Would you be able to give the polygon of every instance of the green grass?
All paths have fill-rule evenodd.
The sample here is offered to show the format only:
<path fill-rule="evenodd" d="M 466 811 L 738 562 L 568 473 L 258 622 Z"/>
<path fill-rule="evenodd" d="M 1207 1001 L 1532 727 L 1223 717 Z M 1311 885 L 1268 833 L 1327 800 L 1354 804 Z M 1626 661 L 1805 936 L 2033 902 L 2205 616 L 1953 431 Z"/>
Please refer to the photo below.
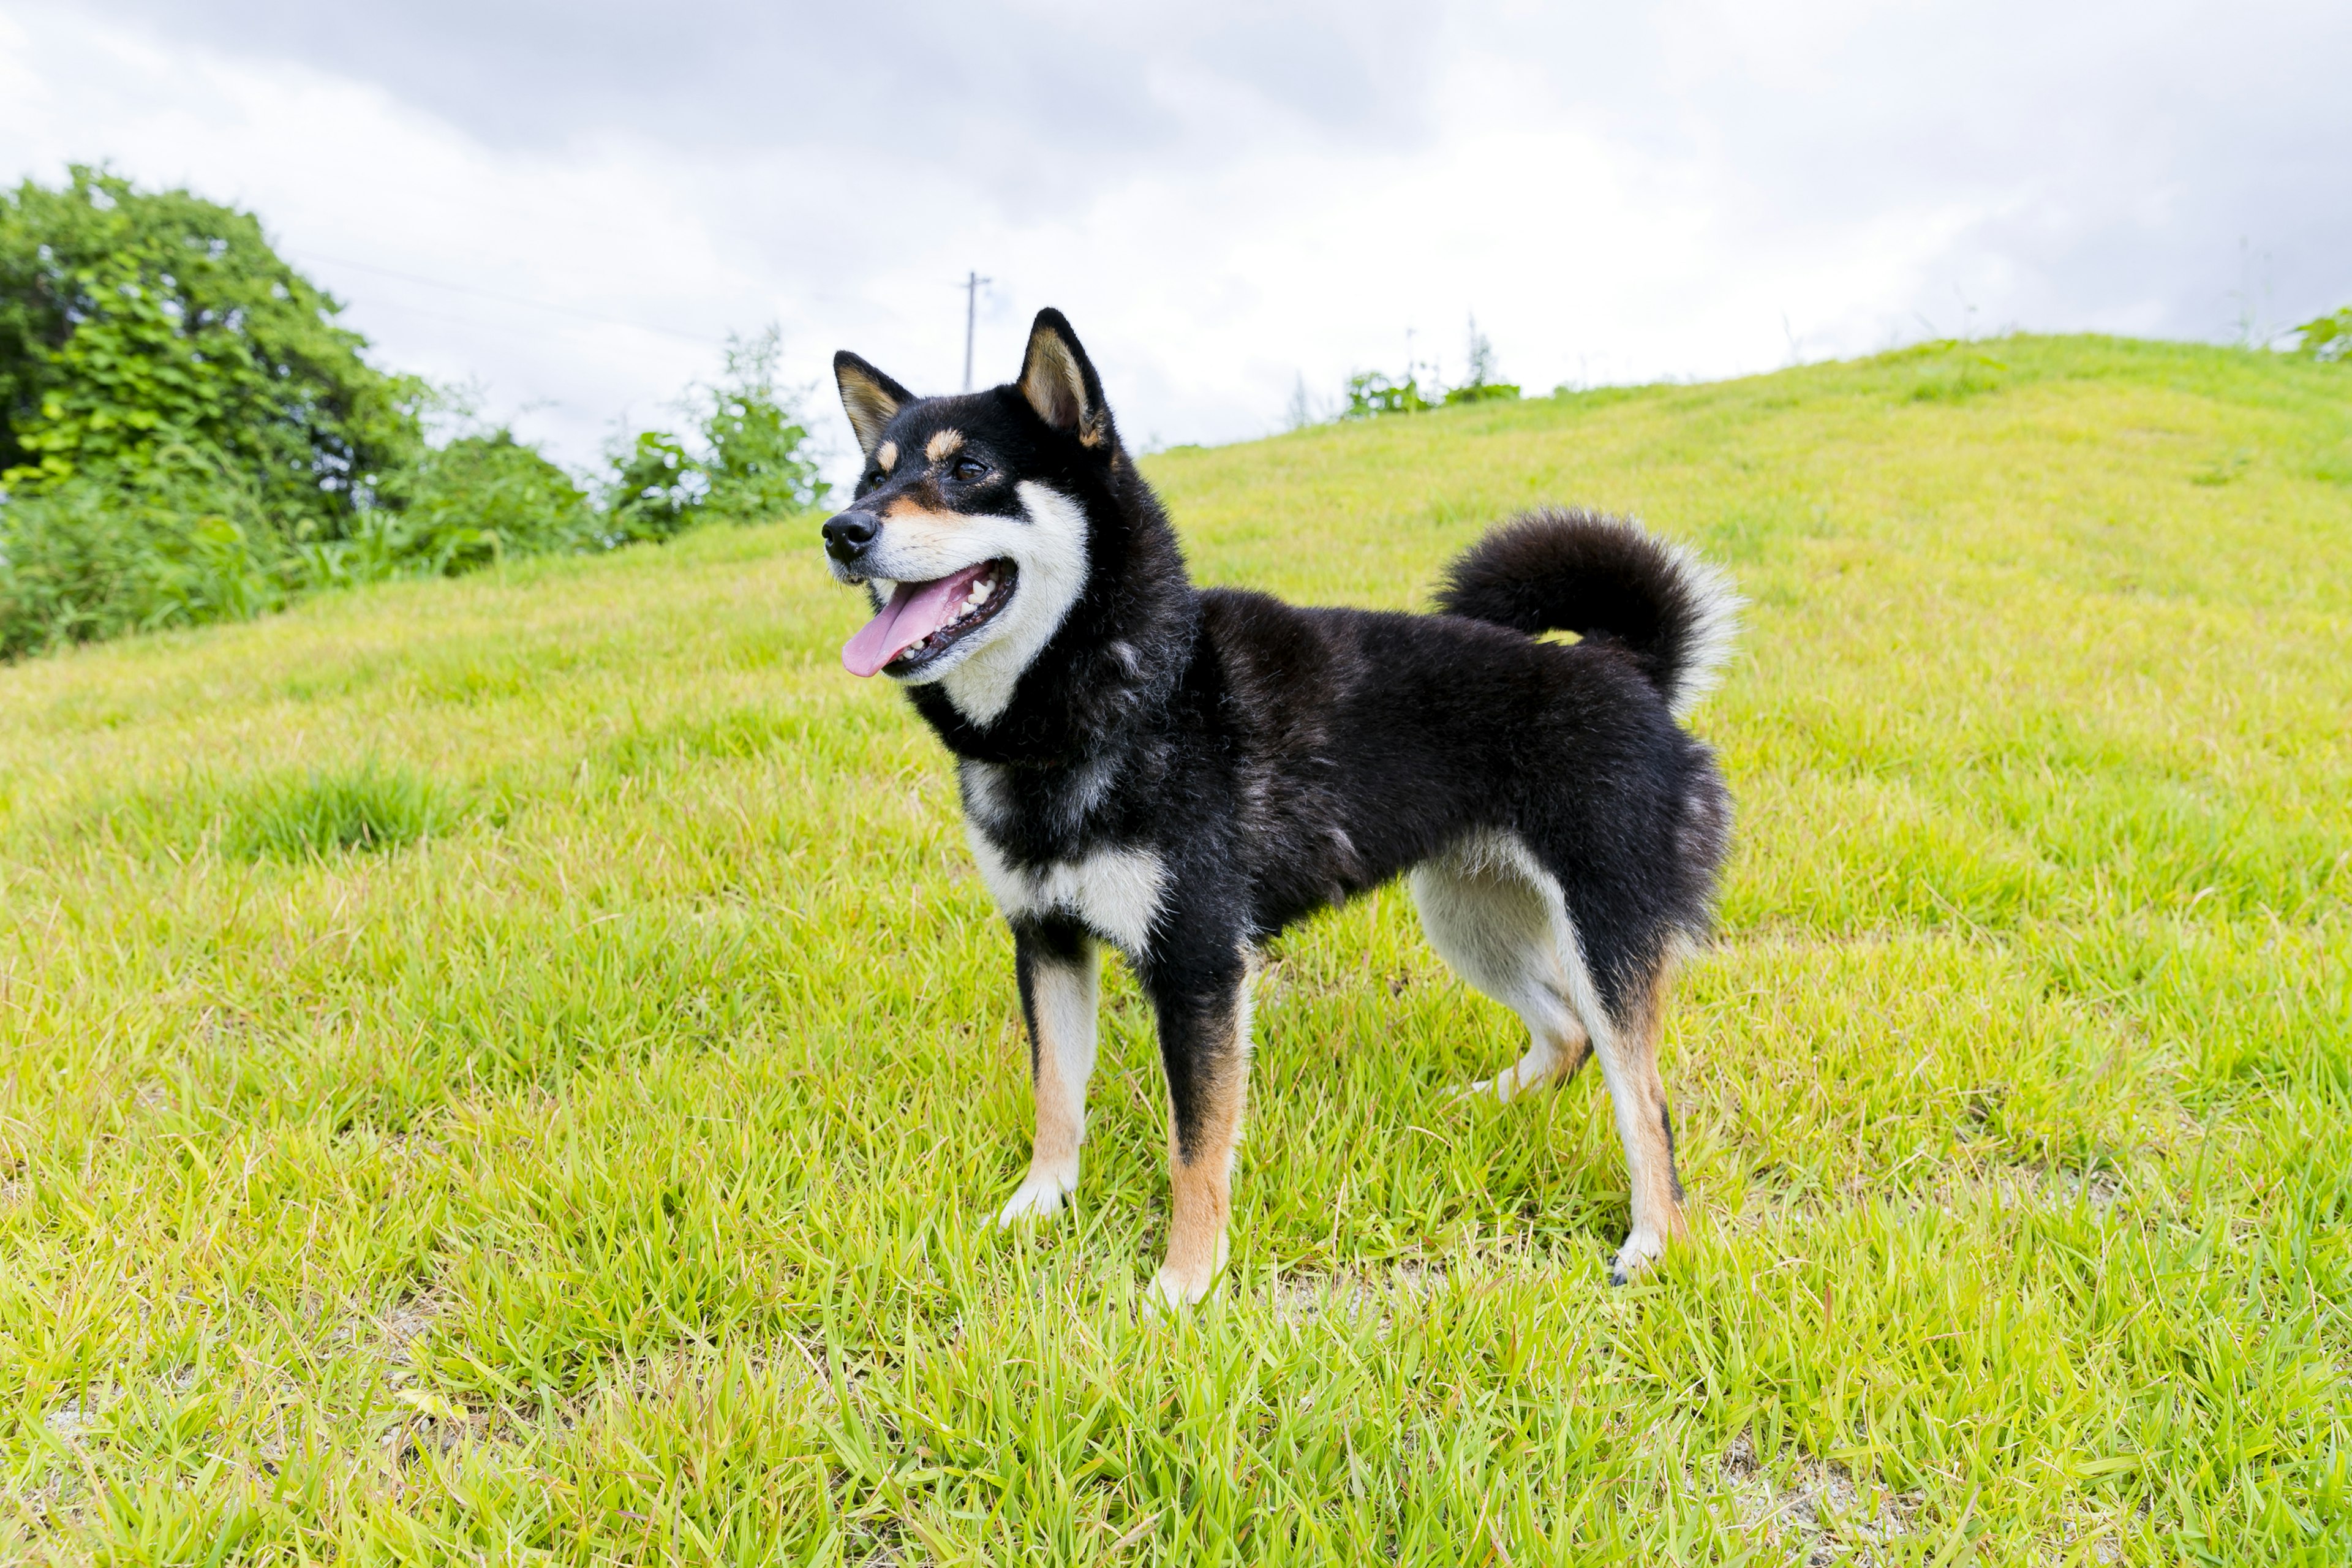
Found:
<path fill-rule="evenodd" d="M 1209 1305 L 1172 1323 L 1138 1311 L 1167 1216 L 1159 1068 L 1134 987 L 1113 975 L 1086 1176 L 1074 1213 L 1026 1237 L 982 1227 L 1026 1164 L 1028 1100 L 1007 940 L 964 852 L 947 761 L 889 689 L 845 676 L 835 652 L 861 611 L 824 576 L 809 523 L 328 597 L 264 623 L 137 639 L 0 672 L 0 1558 L 143 1562 L 1220 1561 L 2322 1563 L 2352 1555 L 2347 1395 L 2352 1180 L 2352 375 L 2253 353 L 2089 338 L 1927 347 L 1744 381 L 1471 407 L 1151 460 L 1202 577 L 1315 600 L 1418 605 L 1447 555 L 1510 508 L 1551 500 L 1629 510 L 1729 564 L 1754 602 L 1743 652 L 1696 724 L 1721 751 L 1742 813 L 1718 941 L 1685 973 L 1666 1046 L 1696 1238 L 1632 1289 L 1603 1283 L 1626 1217 L 1621 1162 L 1596 1075 L 1520 1106 L 1453 1105 L 1440 1092 L 1517 1058 L 1517 1026 L 1444 971 L 1394 889 L 1283 939 L 1259 987 L 1255 1117 L 1238 1167 L 1234 1267 Z"/>

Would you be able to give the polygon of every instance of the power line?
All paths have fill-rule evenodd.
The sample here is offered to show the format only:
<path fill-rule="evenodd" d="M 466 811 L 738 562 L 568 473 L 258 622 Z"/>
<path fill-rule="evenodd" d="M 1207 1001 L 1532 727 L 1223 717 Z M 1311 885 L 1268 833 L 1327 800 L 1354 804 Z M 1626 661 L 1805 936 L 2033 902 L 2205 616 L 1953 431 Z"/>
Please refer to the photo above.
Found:
<path fill-rule="evenodd" d="M 339 267 L 347 267 L 416 284 L 505 303 L 554 312 L 604 325 L 650 332 L 717 347 L 721 340 L 651 324 L 604 316 L 562 305 L 450 282 L 375 265 L 310 252 L 313 261 Z"/>

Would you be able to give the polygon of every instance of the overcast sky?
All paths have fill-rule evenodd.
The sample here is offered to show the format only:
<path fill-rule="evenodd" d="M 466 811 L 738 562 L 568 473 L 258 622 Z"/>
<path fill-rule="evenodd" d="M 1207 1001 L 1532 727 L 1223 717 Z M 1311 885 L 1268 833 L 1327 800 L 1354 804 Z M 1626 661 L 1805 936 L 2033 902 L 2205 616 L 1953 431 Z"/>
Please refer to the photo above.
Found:
<path fill-rule="evenodd" d="M 1430 360 L 1457 374 L 1470 312 L 1523 384 L 1720 376 L 1934 336 L 2018 326 L 2231 340 L 2352 302 L 2352 5 L 2343 0 L 1714 4 L 967 4 L 769 5 L 268 0 L 0 0 L 0 174 L 55 182 L 74 159 L 255 209 L 289 256 L 338 293 L 386 365 L 480 386 L 488 409 L 573 463 L 592 460 L 621 421 L 658 421 L 685 382 L 713 374 L 726 332 L 781 322 L 793 376 L 818 379 L 834 348 L 853 347 L 919 391 L 955 390 L 962 373 L 964 274 L 980 271 L 980 378 L 1009 377 L 1034 309 L 1063 307 L 1098 363 L 1130 442 L 1227 441 L 1276 428 L 1298 381 L 1327 401 L 1349 372 Z M 828 385 L 814 407 L 836 447 L 849 441 Z"/>

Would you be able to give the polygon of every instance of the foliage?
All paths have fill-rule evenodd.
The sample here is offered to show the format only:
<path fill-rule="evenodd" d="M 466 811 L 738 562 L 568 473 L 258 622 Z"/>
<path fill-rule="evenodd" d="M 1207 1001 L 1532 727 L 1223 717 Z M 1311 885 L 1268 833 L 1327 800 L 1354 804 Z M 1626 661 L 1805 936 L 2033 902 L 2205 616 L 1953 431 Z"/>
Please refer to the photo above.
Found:
<path fill-rule="evenodd" d="M 1419 367 L 1408 365 L 1406 376 L 1396 380 L 1381 372 L 1360 373 L 1349 378 L 1344 390 L 1346 405 L 1339 417 L 1348 421 L 1394 415 L 1423 413 L 1437 407 L 1519 399 L 1520 386 L 1497 380 L 1493 345 L 1472 316 L 1468 321 L 1465 341 L 1465 380 L 1453 388 L 1444 388 L 1433 373 L 1425 390 L 1417 375 Z M 1302 381 L 1295 398 L 1292 428 L 1305 424 L 1306 394 Z"/>
<path fill-rule="evenodd" d="M 656 541 L 672 537 L 699 521 L 710 491 L 708 469 L 676 436 L 656 429 L 638 432 L 629 448 L 614 458 L 614 475 L 608 487 L 606 500 L 613 532 L 623 541 Z"/>
<path fill-rule="evenodd" d="M 1463 385 L 1447 389 L 1444 397 L 1444 405 L 1450 406 L 1486 402 L 1518 400 L 1522 390 L 1517 384 L 1500 383 L 1486 383 Z"/>
<path fill-rule="evenodd" d="M 721 378 L 689 395 L 697 448 L 663 431 L 642 432 L 623 452 L 598 498 L 507 428 L 476 428 L 433 447 L 424 436 L 423 413 L 447 401 L 417 381 L 371 368 L 363 338 L 335 322 L 341 306 L 274 253 L 256 217 L 178 191 L 143 192 L 104 170 L 76 165 L 62 190 L 27 183 L 0 199 L 0 658 L 137 630 L 251 616 L 315 589 L 415 575 L 454 575 L 512 557 L 665 540 L 702 521 L 763 521 L 817 505 L 825 494 L 796 395 L 778 386 L 779 331 L 730 340 Z"/>
<path fill-rule="evenodd" d="M 27 182 L 0 200 L 0 657 L 132 631 L 252 616 L 317 585 L 458 567 L 495 556 L 518 528 L 515 457 L 478 460 L 465 441 L 446 452 L 428 452 L 419 417 L 428 395 L 420 381 L 378 372 L 364 361 L 365 340 L 334 321 L 341 306 L 275 253 L 255 217 L 181 191 L 142 192 L 106 171 L 74 165 L 62 190 Z M 453 476 L 493 477 L 503 479 L 478 497 L 455 494 Z M 458 526 L 452 514 L 486 507 L 497 516 Z"/>
<path fill-rule="evenodd" d="M 2326 363 L 2352 358 L 2352 306 L 2347 306 L 2331 314 L 2318 317 L 2294 329 L 2299 336 L 2296 353 Z"/>
<path fill-rule="evenodd" d="M 691 390 L 684 409 L 695 416 L 699 452 L 668 431 L 643 430 L 613 455 L 607 501 L 614 535 L 623 540 L 665 540 L 704 520 L 761 523 L 818 506 L 826 495 L 796 394 L 778 386 L 781 331 L 772 325 L 752 338 L 731 337 L 720 381 Z"/>
<path fill-rule="evenodd" d="M 386 478 L 377 502 L 353 511 L 331 537 L 311 518 L 287 531 L 248 477 L 204 468 L 187 448 L 165 449 L 142 468 L 81 473 L 40 484 L 0 506 L 0 659 L 131 632 L 251 618 L 318 589 L 420 575 L 453 575 L 511 556 L 603 548 L 602 522 L 572 477 L 504 428 L 495 428 L 427 449 L 406 473 Z"/>
<path fill-rule="evenodd" d="M 1463 383 L 1445 391 L 1443 402 L 1448 405 L 1519 399 L 1522 391 L 1517 384 L 1501 381 L 1496 370 L 1495 354 L 1490 340 L 1478 327 L 1474 315 L 1467 320 L 1465 350 L 1465 377 Z"/>
<path fill-rule="evenodd" d="M 953 765 L 900 700 L 842 674 L 835 651 L 865 613 L 800 530 L 716 528 L 521 591 L 475 576 L 289 619 L 0 670 L 0 1339 L 8 1368 L 0 1557 L 38 1563 L 1226 1562 L 2312 1565 L 2352 1561 L 2352 480 L 2342 367 L 2189 344 L 2011 338 L 1998 386 L 1921 402 L 1916 355 L 1318 428 L 1279 441 L 1147 458 L 1204 581 L 1400 610 L 1492 519 L 1544 500 L 1620 509 L 1733 566 L 1752 608 L 1728 678 L 1695 720 L 1730 776 L 1741 824 L 1717 927 L 1673 990 L 1664 1054 L 1694 1233 L 1652 1280 L 1610 1289 L 1625 1179 L 1600 1073 L 1506 1107 L 1447 1097 L 1525 1048 L 1520 1023 L 1453 977 L 1392 885 L 1280 938 L 1256 976 L 1251 1134 L 1239 1152 L 1232 1263 L 1213 1299 L 1177 1323 L 1137 1310 L 1166 1230 L 1164 1100 L 1147 1003 L 1110 959 L 1081 1185 L 1060 1220 L 1009 1234 L 983 1223 L 1023 1173 L 1033 1107 L 1010 940 L 962 847 Z M 379 758 L 422 784 L 344 789 Z"/>
<path fill-rule="evenodd" d="M 1411 376 L 1394 381 L 1382 372 L 1367 372 L 1349 376 L 1343 392 L 1348 405 L 1339 416 L 1342 420 L 1357 420 L 1390 415 L 1419 413 L 1438 405 L 1426 400 L 1416 380 Z"/>
<path fill-rule="evenodd" d="M 139 484 L 109 483 L 105 479 L 78 473 L 0 507 L 0 660 L 56 646 L 175 626 L 247 618 L 282 605 L 289 589 L 289 553 L 254 489 L 229 476 L 208 476 L 177 466 L 151 470 Z"/>
<path fill-rule="evenodd" d="M 0 200 L 0 481 L 13 497 L 33 494 L 83 475 L 137 490 L 152 489 L 157 468 L 231 472 L 252 489 L 269 525 L 290 538 L 302 524 L 330 538 L 347 529 L 385 476 L 402 471 L 419 453 L 421 383 L 377 372 L 363 361 L 364 339 L 334 322 L 341 306 L 275 254 L 255 217 L 176 190 L 149 194 L 104 171 L 76 164 L 64 190 L 27 183 Z"/>
<path fill-rule="evenodd" d="M 709 456 L 703 462 L 709 482 L 704 503 L 711 516 L 743 522 L 767 522 L 821 505 L 827 488 L 820 479 L 796 395 L 778 387 L 781 331 L 772 324 L 754 337 L 731 339 L 726 353 L 725 373 L 718 384 L 701 390 L 705 411 L 699 427 Z"/>
<path fill-rule="evenodd" d="M 586 494 L 572 476 L 503 427 L 457 437 L 426 455 L 405 487 L 404 504 L 391 519 L 399 541 L 395 552 L 406 572 L 449 576 L 511 556 L 572 552 L 596 546 L 601 536 Z"/>

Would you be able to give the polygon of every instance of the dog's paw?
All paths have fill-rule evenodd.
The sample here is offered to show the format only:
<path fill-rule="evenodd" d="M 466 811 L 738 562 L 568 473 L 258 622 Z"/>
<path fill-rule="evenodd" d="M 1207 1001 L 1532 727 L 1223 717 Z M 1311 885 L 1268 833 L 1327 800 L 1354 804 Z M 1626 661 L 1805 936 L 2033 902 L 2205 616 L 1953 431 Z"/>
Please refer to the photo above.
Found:
<path fill-rule="evenodd" d="M 1046 1219 L 1060 1212 L 1066 1197 L 1076 1188 L 1076 1172 L 1043 1170 L 1033 1165 L 1021 1185 L 999 1211 L 993 1222 L 998 1227 L 1008 1227 L 1019 1223 Z"/>
<path fill-rule="evenodd" d="M 1194 1278 L 1179 1272 L 1171 1266 L 1163 1266 L 1144 1293 L 1147 1310 L 1159 1314 L 1171 1315 L 1198 1302 L 1208 1295 L 1214 1283 L 1216 1269 L 1211 1269 Z"/>
<path fill-rule="evenodd" d="M 1550 1084 L 1558 1074 L 1548 1065 L 1531 1068 L 1529 1063 L 1523 1061 L 1490 1079 L 1457 1088 L 1451 1093 L 1454 1100 L 1489 1099 L 1507 1103 Z"/>
<path fill-rule="evenodd" d="M 1612 1267 L 1611 1284 L 1621 1287 L 1646 1268 L 1664 1252 L 1665 1239 L 1654 1231 L 1637 1230 L 1631 1235 L 1616 1255 Z"/>
<path fill-rule="evenodd" d="M 1181 1263 L 1171 1254 L 1144 1293 L 1147 1311 L 1169 1315 L 1201 1301 L 1210 1293 L 1229 1258 L 1229 1237 L 1220 1232 L 1213 1250 L 1201 1247 Z"/>

